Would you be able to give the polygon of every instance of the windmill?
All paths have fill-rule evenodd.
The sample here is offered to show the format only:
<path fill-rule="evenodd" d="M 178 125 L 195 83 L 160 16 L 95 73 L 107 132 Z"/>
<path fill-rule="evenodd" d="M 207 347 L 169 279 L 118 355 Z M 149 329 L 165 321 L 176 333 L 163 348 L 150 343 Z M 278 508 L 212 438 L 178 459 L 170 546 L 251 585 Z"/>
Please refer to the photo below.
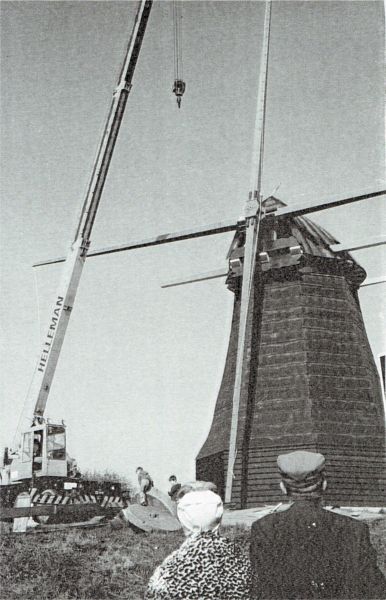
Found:
<path fill-rule="evenodd" d="M 256 115 L 255 137 L 251 176 L 250 194 L 241 220 L 207 226 L 173 234 L 160 235 L 154 238 L 89 252 L 88 257 L 155 245 L 186 239 L 230 231 L 237 231 L 235 245 L 230 254 L 232 274 L 242 277 L 241 296 L 240 298 L 236 356 L 232 389 L 232 409 L 227 446 L 227 455 L 222 457 L 222 467 L 225 472 L 224 496 L 227 502 L 233 502 L 238 477 L 242 480 L 244 476 L 236 474 L 236 463 L 240 458 L 239 448 L 241 413 L 241 400 L 243 389 L 248 389 L 251 376 L 245 356 L 252 331 L 251 318 L 252 310 L 251 303 L 253 295 L 263 272 L 263 264 L 256 261 L 258 250 L 261 259 L 271 263 L 275 260 L 275 270 L 283 268 L 284 255 L 289 253 L 287 268 L 293 267 L 302 255 L 301 245 L 295 235 L 283 246 L 283 236 L 279 235 L 278 240 L 268 239 L 270 234 L 280 228 L 279 224 L 289 218 L 298 218 L 308 213 L 365 199 L 384 194 L 384 190 L 333 200 L 312 206 L 287 209 L 274 199 L 263 202 L 261 195 L 261 184 L 263 165 L 264 131 L 271 11 L 271 3 L 267 3 L 265 16 L 262 61 Z M 334 243 L 330 238 L 321 236 L 320 244 L 324 247 Z M 264 243 L 272 242 L 268 252 L 259 246 L 265 234 Z M 59 258 L 48 262 L 59 262 Z M 207 274 L 200 279 L 209 278 Z M 347 256 L 341 260 L 350 260 Z M 376 419 L 380 419 L 379 410 Z M 236 501 L 243 504 L 241 499 Z"/>

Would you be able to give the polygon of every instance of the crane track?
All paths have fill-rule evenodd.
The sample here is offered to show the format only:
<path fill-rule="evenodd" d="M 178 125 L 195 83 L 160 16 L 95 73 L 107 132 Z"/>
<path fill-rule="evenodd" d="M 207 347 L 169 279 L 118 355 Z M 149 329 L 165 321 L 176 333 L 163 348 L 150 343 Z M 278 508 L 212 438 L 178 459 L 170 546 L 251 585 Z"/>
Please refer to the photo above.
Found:
<path fill-rule="evenodd" d="M 53 504 L 54 505 L 79 504 L 93 504 L 101 506 L 103 508 L 124 508 L 127 504 L 121 495 L 108 495 L 106 494 L 97 496 L 93 494 L 81 493 L 71 496 L 71 494 L 61 493 L 51 489 L 41 491 L 34 489 L 30 493 L 31 498 L 31 502 L 35 505 Z"/>

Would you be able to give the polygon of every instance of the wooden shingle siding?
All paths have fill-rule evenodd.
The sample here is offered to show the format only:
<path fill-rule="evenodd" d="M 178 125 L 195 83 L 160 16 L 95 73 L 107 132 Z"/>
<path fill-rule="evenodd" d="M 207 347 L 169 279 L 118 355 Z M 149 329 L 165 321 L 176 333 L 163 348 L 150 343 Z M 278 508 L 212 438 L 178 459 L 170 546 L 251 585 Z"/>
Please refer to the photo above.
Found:
<path fill-rule="evenodd" d="M 384 410 L 379 378 L 365 330 L 357 296 L 357 287 L 366 275 L 347 253 L 336 253 L 336 261 L 327 247 L 323 231 L 318 240 L 321 258 L 307 256 L 295 267 L 285 267 L 260 274 L 250 302 L 247 339 L 244 356 L 245 367 L 241 393 L 237 441 L 237 451 L 232 492 L 232 503 L 240 508 L 283 501 L 278 485 L 280 481 L 275 460 L 279 454 L 299 449 L 321 452 L 325 455 L 328 484 L 324 502 L 351 505 L 384 505 L 386 491 Z M 240 284 L 233 281 L 231 288 L 235 293 L 234 313 L 226 362 L 210 432 L 197 458 L 197 474 L 203 476 L 221 472 L 221 480 L 226 474 L 237 346 Z M 302 228 L 300 240 L 312 229 L 313 240 L 308 249 L 315 246 L 317 226 Z M 291 222 L 293 236 L 300 221 Z"/>

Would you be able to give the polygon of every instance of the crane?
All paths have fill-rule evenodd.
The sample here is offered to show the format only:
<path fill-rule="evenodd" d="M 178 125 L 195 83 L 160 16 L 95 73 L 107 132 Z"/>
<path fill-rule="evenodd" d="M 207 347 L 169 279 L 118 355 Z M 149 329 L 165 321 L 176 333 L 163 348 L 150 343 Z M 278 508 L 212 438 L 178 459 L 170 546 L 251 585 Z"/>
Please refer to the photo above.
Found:
<path fill-rule="evenodd" d="M 110 109 L 100 143 L 76 230 L 64 266 L 62 276 L 50 314 L 49 321 L 26 400 L 31 417 L 31 424 L 28 430 L 20 432 L 21 441 L 17 452 L 10 454 L 6 452 L 4 458 L 4 467 L 1 480 L 3 485 L 39 479 L 46 485 L 53 478 L 66 478 L 68 474 L 65 427 L 64 423 L 54 424 L 45 419 L 45 411 L 66 331 L 74 304 L 87 253 L 90 245 L 90 238 L 126 105 L 132 85 L 132 81 L 152 6 L 152 0 L 139 0 L 133 28 L 117 83 L 113 93 Z"/>
<path fill-rule="evenodd" d="M 122 245 L 88 252 L 87 257 L 112 253 L 137 248 L 148 247 L 181 240 L 221 233 L 228 231 L 237 231 L 244 239 L 242 251 L 238 257 L 243 278 L 242 285 L 238 348 L 234 387 L 232 415 L 229 443 L 229 457 L 227 464 L 225 499 L 228 503 L 232 501 L 233 469 L 236 456 L 236 443 L 238 424 L 240 394 L 242 385 L 249 379 L 244 360 L 245 348 L 245 337 L 250 297 L 254 279 L 260 275 L 255 267 L 260 221 L 267 218 L 277 221 L 289 215 L 302 215 L 359 201 L 385 194 L 385 190 L 373 191 L 344 198 L 331 199 L 325 202 L 317 202 L 311 206 L 309 205 L 289 208 L 281 207 L 266 211 L 262 205 L 261 186 L 263 166 L 264 134 L 265 109 L 267 85 L 269 42 L 271 14 L 271 2 L 266 2 L 259 86 L 257 105 L 253 157 L 252 162 L 250 192 L 243 214 L 243 219 L 209 225 L 185 231 L 160 235 L 150 239 L 130 242 Z M 45 264 L 60 262 L 64 259 L 60 258 L 38 263 Z M 210 273 L 206 276 L 201 279 L 209 279 Z M 292 251 L 290 246 L 287 250 Z"/>

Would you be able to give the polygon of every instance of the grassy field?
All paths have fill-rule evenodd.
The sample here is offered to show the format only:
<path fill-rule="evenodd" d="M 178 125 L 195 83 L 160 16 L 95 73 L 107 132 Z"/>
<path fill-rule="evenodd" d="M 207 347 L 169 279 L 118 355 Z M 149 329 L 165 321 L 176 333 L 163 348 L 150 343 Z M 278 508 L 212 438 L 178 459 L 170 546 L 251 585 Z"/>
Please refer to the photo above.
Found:
<path fill-rule="evenodd" d="M 183 538 L 181 533 L 163 533 L 137 534 L 128 528 L 112 529 L 109 525 L 93 530 L 72 530 L 23 536 L 22 534 L 3 535 L 1 539 L 0 592 L 1 600 L 14 600 L 45 599 L 54 600 L 76 598 L 99 600 L 106 599 L 142 600 L 146 584 L 155 567 L 173 550 L 180 544 Z M 384 560 L 386 549 L 386 518 L 369 524 L 373 544 L 377 551 L 381 568 L 386 572 Z M 248 544 L 249 531 L 239 527 L 225 529 L 226 536 L 236 539 L 242 544 Z"/>

